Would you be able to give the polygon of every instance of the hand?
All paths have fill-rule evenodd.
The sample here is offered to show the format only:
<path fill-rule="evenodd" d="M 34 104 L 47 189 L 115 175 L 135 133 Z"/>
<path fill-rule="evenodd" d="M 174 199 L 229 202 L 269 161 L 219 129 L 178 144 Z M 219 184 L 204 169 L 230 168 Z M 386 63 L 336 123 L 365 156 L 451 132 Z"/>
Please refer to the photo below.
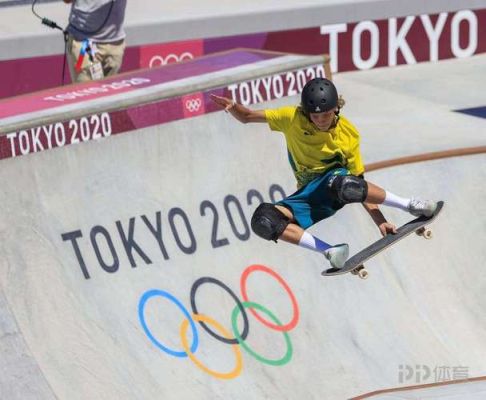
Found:
<path fill-rule="evenodd" d="M 388 222 L 383 222 L 378 226 L 382 236 L 386 236 L 389 234 L 395 234 L 397 233 L 397 229 L 395 225 Z"/>
<path fill-rule="evenodd" d="M 225 112 L 229 112 L 232 108 L 236 106 L 237 103 L 231 99 L 224 97 L 218 96 L 210 93 L 210 97 L 215 103 L 224 108 Z"/>

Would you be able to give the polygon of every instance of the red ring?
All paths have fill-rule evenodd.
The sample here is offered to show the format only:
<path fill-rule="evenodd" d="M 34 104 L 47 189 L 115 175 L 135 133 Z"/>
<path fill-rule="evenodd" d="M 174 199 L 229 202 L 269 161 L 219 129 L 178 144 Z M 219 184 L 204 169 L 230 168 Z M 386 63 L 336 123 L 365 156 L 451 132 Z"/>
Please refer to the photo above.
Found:
<path fill-rule="evenodd" d="M 274 330 L 286 332 L 293 329 L 297 325 L 299 318 L 299 308 L 295 297 L 290 288 L 280 275 L 279 275 L 270 268 L 263 265 L 250 265 L 243 272 L 240 279 L 240 288 L 243 300 L 247 302 L 249 301 L 246 289 L 246 281 L 251 272 L 258 271 L 265 272 L 272 276 L 284 287 L 290 298 L 292 303 L 294 316 L 290 322 L 281 326 L 271 323 L 259 316 L 255 310 L 249 307 L 249 310 L 258 320 L 266 326 Z"/>

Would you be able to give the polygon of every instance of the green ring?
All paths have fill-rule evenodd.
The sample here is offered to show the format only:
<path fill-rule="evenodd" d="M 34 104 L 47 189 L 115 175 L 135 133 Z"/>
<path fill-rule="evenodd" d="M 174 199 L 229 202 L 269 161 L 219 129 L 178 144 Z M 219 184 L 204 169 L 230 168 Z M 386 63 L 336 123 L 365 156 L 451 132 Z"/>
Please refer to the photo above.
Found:
<path fill-rule="evenodd" d="M 252 350 L 244 341 L 241 337 L 240 333 L 238 332 L 237 321 L 238 314 L 241 312 L 239 307 L 237 305 L 232 313 L 232 326 L 234 334 L 240 345 L 250 354 L 259 361 L 263 363 L 276 366 L 280 366 L 285 364 L 289 362 L 292 356 L 292 346 L 288 332 L 282 332 L 284 336 L 287 346 L 287 352 L 281 359 L 275 360 L 265 358 Z M 272 319 L 274 323 L 280 326 L 284 326 L 273 313 L 261 305 L 257 303 L 251 302 L 242 302 L 241 305 L 245 308 L 253 308 L 258 310 L 262 312 Z"/>

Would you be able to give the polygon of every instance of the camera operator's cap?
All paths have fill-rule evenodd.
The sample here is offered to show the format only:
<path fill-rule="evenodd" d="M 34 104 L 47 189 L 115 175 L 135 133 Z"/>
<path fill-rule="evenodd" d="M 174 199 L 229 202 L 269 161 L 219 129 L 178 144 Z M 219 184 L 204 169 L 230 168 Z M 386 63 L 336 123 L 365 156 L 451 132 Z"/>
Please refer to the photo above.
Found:
<path fill-rule="evenodd" d="M 306 83 L 301 94 L 301 101 L 303 109 L 307 113 L 318 113 L 330 111 L 338 105 L 338 94 L 335 85 L 329 80 L 325 78 L 314 78 Z"/>

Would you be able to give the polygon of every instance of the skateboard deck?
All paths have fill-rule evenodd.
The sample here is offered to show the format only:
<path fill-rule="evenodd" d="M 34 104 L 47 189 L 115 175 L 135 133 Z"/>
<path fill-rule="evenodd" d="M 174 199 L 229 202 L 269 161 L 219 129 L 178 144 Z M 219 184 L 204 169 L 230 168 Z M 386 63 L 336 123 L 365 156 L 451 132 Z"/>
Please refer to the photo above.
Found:
<path fill-rule="evenodd" d="M 364 268 L 364 263 L 375 256 L 414 232 L 429 240 L 432 237 L 430 229 L 425 229 L 426 225 L 430 224 L 438 215 L 442 209 L 444 204 L 444 201 L 439 201 L 435 213 L 429 217 L 422 216 L 410 221 L 397 229 L 397 234 L 390 234 L 378 240 L 362 250 L 347 260 L 343 268 L 341 269 L 330 268 L 322 272 L 321 275 L 326 276 L 331 276 L 344 274 L 350 272 L 358 275 L 363 279 L 367 277 L 368 273 Z"/>

